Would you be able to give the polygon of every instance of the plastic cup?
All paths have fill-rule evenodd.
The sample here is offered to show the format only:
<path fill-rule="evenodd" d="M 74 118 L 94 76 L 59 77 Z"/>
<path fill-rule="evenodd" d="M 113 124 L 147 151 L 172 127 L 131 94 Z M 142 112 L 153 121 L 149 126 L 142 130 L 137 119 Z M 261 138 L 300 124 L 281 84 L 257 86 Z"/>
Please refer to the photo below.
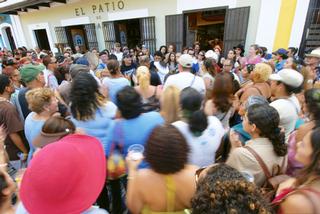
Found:
<path fill-rule="evenodd" d="M 254 182 L 254 176 L 250 173 L 246 171 L 242 171 L 240 172 L 246 180 L 250 182 Z"/>
<path fill-rule="evenodd" d="M 143 158 L 144 146 L 140 144 L 135 144 L 131 145 L 128 149 L 128 151 L 129 157 L 133 160 L 139 160 Z"/>

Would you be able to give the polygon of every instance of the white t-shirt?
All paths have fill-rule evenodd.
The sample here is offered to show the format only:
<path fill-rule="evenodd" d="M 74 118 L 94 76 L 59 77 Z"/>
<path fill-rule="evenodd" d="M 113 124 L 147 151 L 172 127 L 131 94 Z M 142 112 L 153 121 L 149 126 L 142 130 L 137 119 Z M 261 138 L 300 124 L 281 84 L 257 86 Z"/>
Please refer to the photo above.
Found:
<path fill-rule="evenodd" d="M 197 137 L 193 135 L 189 128 L 189 125 L 185 122 L 179 121 L 172 123 L 182 134 L 186 139 L 187 142 L 190 147 L 190 151 L 188 159 L 188 163 L 196 165 L 200 167 L 207 166 L 215 162 L 215 154 L 219 147 L 223 136 L 226 133 L 220 121 L 214 116 L 208 116 L 208 125 L 207 129 L 203 132 L 201 136 Z"/>
<path fill-rule="evenodd" d="M 285 131 L 286 141 L 287 142 L 288 137 L 291 132 L 294 131 L 296 123 L 297 122 L 299 113 L 301 109 L 299 102 L 295 95 L 290 96 L 290 98 L 286 99 L 278 99 L 269 104 L 273 107 L 278 111 L 280 118 L 280 126 L 284 128 Z"/>
<path fill-rule="evenodd" d="M 185 89 L 183 88 L 191 87 L 195 89 L 203 95 L 204 95 L 206 90 L 204 80 L 200 77 L 192 74 L 192 73 L 185 71 L 177 74 L 171 75 L 169 76 L 164 85 L 164 91 L 168 86 L 172 85 L 176 87 L 181 90 Z"/>
<path fill-rule="evenodd" d="M 116 52 L 112 53 L 116 56 L 118 61 L 121 62 L 123 58 L 123 52 L 119 52 L 119 53 Z"/>

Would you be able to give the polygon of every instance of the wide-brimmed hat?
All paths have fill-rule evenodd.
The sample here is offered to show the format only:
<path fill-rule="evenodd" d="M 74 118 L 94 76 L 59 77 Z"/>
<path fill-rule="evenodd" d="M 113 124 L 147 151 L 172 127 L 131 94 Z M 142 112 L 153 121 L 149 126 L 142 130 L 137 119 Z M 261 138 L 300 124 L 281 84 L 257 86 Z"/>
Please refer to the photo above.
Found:
<path fill-rule="evenodd" d="M 40 133 L 34 140 L 32 143 L 34 147 L 41 148 L 42 148 L 47 145 L 53 142 L 57 141 L 65 136 L 72 133 L 70 129 L 66 129 L 64 132 L 54 133 L 46 133 L 42 131 Z"/>
<path fill-rule="evenodd" d="M 302 84 L 304 79 L 302 75 L 300 73 L 293 69 L 283 69 L 278 72 L 279 73 L 271 74 L 269 78 L 271 80 L 279 81 L 289 86 L 294 87 L 300 87 Z"/>
<path fill-rule="evenodd" d="M 40 214 L 66 213 L 71 214 L 81 213 L 90 208 L 96 200 L 104 185 L 106 177 L 106 159 L 102 145 L 98 139 L 87 135 L 73 134 L 65 137 L 54 143 L 48 145 L 42 149 L 34 156 L 23 177 L 20 190 L 20 194 L 23 205 L 29 213 Z"/>
<path fill-rule="evenodd" d="M 313 50 L 310 54 L 307 54 L 304 56 L 309 57 L 313 57 L 320 58 L 320 50 L 318 49 Z"/>

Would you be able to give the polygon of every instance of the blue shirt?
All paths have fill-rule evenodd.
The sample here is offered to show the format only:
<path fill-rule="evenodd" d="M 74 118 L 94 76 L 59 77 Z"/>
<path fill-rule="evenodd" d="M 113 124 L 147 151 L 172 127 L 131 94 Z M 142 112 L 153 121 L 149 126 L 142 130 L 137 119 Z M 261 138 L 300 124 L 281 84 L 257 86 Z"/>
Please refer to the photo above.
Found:
<path fill-rule="evenodd" d="M 109 148 L 107 150 L 107 155 L 109 155 L 112 142 L 116 140 L 121 144 L 123 144 L 123 153 L 124 157 L 127 156 L 127 151 L 130 146 L 134 144 L 138 144 L 145 145 L 148 139 L 150 134 L 155 127 L 164 123 L 162 116 L 157 112 L 148 112 L 141 115 L 135 118 L 126 120 L 125 119 L 121 120 L 115 121 L 112 128 L 110 130 L 110 136 L 108 144 Z M 147 163 L 144 161 L 140 164 L 139 168 L 146 168 L 148 167 Z M 115 127 L 115 123 L 120 123 L 118 124 Z M 116 130 L 117 127 L 120 130 Z"/>
<path fill-rule="evenodd" d="M 24 129 L 24 131 L 25 135 L 30 147 L 30 150 L 28 156 L 28 163 L 30 161 L 35 150 L 35 148 L 32 143 L 37 136 L 39 135 L 45 122 L 45 120 L 36 120 L 32 117 L 36 114 L 35 112 L 31 112 L 27 117 L 25 120 Z"/>
<path fill-rule="evenodd" d="M 282 60 L 282 61 L 276 63 L 275 65 L 275 69 L 276 73 L 283 69 L 284 66 L 286 62 L 286 60 Z"/>
<path fill-rule="evenodd" d="M 119 91 L 126 86 L 130 86 L 130 82 L 125 78 L 124 77 L 118 78 L 109 78 L 107 77 L 103 79 L 102 83 L 108 88 L 109 96 L 111 101 L 116 104 L 116 95 L 118 91 Z"/>
<path fill-rule="evenodd" d="M 84 121 L 76 120 L 76 119 L 72 117 L 71 120 L 74 123 L 77 128 L 80 128 L 84 130 L 87 135 L 90 135 L 99 139 L 103 146 L 104 150 L 105 151 L 106 151 L 108 142 L 109 142 L 108 137 L 108 130 L 111 126 L 112 122 L 112 120 L 115 116 L 117 108 L 112 102 L 108 102 L 105 106 L 101 107 L 96 110 L 95 117 L 92 119 Z"/>

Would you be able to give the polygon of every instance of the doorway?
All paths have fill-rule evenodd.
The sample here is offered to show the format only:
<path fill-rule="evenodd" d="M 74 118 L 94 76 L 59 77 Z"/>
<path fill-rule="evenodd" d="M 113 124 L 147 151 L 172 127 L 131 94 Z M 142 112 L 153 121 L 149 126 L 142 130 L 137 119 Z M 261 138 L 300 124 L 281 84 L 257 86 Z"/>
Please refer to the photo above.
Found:
<path fill-rule="evenodd" d="M 75 46 L 79 46 L 81 52 L 83 53 L 87 51 L 88 49 L 88 42 L 86 33 L 85 29 L 85 25 L 79 25 L 75 26 L 70 26 L 66 27 L 66 32 L 68 43 L 71 47 L 74 52 L 75 50 Z"/>
<path fill-rule="evenodd" d="M 214 10 L 202 11 L 186 13 L 184 14 L 185 26 L 185 30 L 184 32 L 186 36 L 184 37 L 185 39 L 184 44 L 188 47 L 193 46 L 194 42 L 198 41 L 201 45 L 201 49 L 205 49 L 205 50 L 213 48 L 208 42 L 217 38 L 220 42 L 220 46 L 222 49 L 224 34 L 224 26 L 226 13 L 226 9 L 220 9 L 218 10 Z"/>
<path fill-rule="evenodd" d="M 34 30 L 34 32 L 37 42 L 38 46 L 40 49 L 41 50 L 51 50 L 47 34 L 46 29 L 37 29 L 39 30 Z"/>
<path fill-rule="evenodd" d="M 11 29 L 10 27 L 7 27 L 4 29 L 9 43 L 11 50 L 17 49 L 16 48 L 15 42 L 14 40 Z"/>
<path fill-rule="evenodd" d="M 120 41 L 120 42 L 122 46 L 127 46 L 130 48 L 135 48 L 135 46 L 140 44 L 141 42 L 140 26 L 140 22 L 139 19 L 132 19 L 128 20 L 124 20 L 116 21 L 114 22 L 116 37 L 116 41 Z"/>

